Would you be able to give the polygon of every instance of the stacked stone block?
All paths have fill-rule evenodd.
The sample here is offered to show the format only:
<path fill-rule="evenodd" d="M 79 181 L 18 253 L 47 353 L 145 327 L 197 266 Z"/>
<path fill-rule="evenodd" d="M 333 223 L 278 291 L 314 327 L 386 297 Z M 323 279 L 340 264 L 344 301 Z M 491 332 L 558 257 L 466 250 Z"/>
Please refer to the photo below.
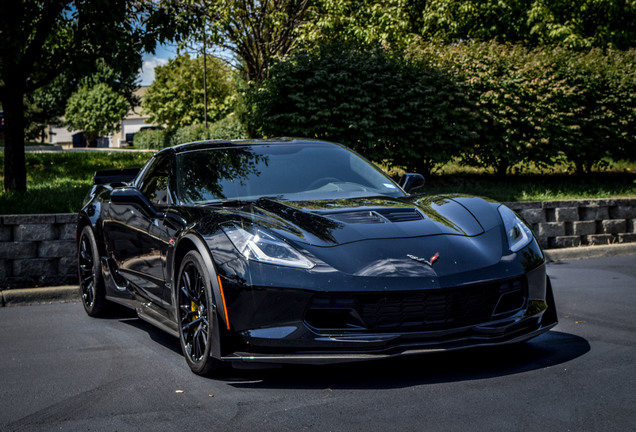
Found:
<path fill-rule="evenodd" d="M 506 203 L 516 211 L 531 225 L 543 248 L 556 248 L 636 242 L 636 199 L 601 199 L 599 200 L 564 201 L 530 202 L 520 202 Z"/>
<path fill-rule="evenodd" d="M 77 215 L 73 214 L 53 214 L 51 215 L 8 215 L 0 216 L 0 289 L 70 284 L 77 284 L 77 274 L 75 244 L 75 234 Z"/>

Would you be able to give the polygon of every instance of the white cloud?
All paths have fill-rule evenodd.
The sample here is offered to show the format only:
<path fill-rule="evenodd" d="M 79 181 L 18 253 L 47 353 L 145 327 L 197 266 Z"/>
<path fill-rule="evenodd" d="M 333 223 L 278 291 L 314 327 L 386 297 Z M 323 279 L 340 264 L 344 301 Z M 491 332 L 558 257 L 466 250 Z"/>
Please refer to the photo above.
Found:
<path fill-rule="evenodd" d="M 164 65 L 168 63 L 168 59 L 151 56 L 143 56 L 143 63 L 142 67 L 139 72 L 139 77 L 141 81 L 141 85 L 144 86 L 150 85 L 154 79 L 155 75 L 154 71 L 155 67 Z"/>

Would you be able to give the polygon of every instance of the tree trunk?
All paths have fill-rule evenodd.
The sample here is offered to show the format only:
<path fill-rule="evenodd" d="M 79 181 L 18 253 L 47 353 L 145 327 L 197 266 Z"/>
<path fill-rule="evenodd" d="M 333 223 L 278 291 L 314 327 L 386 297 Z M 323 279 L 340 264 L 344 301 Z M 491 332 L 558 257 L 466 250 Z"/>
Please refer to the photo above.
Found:
<path fill-rule="evenodd" d="M 4 178 L 4 191 L 18 191 L 22 192 L 26 191 L 25 143 L 24 138 L 25 126 L 23 101 L 24 97 L 24 86 L 21 79 L 13 74 L 6 75 L 13 75 L 14 80 L 7 76 L 6 79 L 2 103 L 4 111 L 5 123 Z"/>
<path fill-rule="evenodd" d="M 507 174 L 509 166 L 509 164 L 507 160 L 502 159 L 501 158 L 495 166 L 495 173 L 496 177 L 500 178 L 504 178 Z"/>

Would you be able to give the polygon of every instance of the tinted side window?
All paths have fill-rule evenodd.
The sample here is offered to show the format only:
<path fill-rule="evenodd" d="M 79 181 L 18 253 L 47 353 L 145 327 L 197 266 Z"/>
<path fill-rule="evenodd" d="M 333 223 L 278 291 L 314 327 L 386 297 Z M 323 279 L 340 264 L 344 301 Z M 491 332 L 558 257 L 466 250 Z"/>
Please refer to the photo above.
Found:
<path fill-rule="evenodd" d="M 158 206 L 165 206 L 171 204 L 170 191 L 170 157 L 162 155 L 156 158 L 145 174 L 139 187 L 141 192 L 148 198 L 150 202 Z"/>

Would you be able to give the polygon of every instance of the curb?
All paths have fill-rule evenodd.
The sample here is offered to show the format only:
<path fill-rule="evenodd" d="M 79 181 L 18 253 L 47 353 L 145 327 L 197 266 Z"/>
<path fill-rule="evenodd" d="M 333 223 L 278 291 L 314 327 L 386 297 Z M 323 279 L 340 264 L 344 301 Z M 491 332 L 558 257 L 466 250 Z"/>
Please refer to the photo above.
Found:
<path fill-rule="evenodd" d="M 18 289 L 0 290 L 0 306 L 13 306 L 56 303 L 67 302 L 76 302 L 80 300 L 78 285 L 68 286 Z M 619 255 L 636 255 L 636 243 L 627 243 L 623 244 L 619 244 L 600 246 L 593 246 L 544 250 L 547 262 L 554 262 L 616 256 Z"/>
<path fill-rule="evenodd" d="M 0 306 L 12 306 L 69 302 L 75 302 L 80 300 L 79 289 L 77 285 L 66 286 L 18 289 L 0 290 Z"/>
<path fill-rule="evenodd" d="M 574 248 L 554 249 L 544 250 L 547 262 L 554 262 L 568 260 L 576 260 L 593 258 L 608 257 L 620 255 L 636 255 L 636 243 L 625 243 L 621 244 L 575 247 Z"/>

